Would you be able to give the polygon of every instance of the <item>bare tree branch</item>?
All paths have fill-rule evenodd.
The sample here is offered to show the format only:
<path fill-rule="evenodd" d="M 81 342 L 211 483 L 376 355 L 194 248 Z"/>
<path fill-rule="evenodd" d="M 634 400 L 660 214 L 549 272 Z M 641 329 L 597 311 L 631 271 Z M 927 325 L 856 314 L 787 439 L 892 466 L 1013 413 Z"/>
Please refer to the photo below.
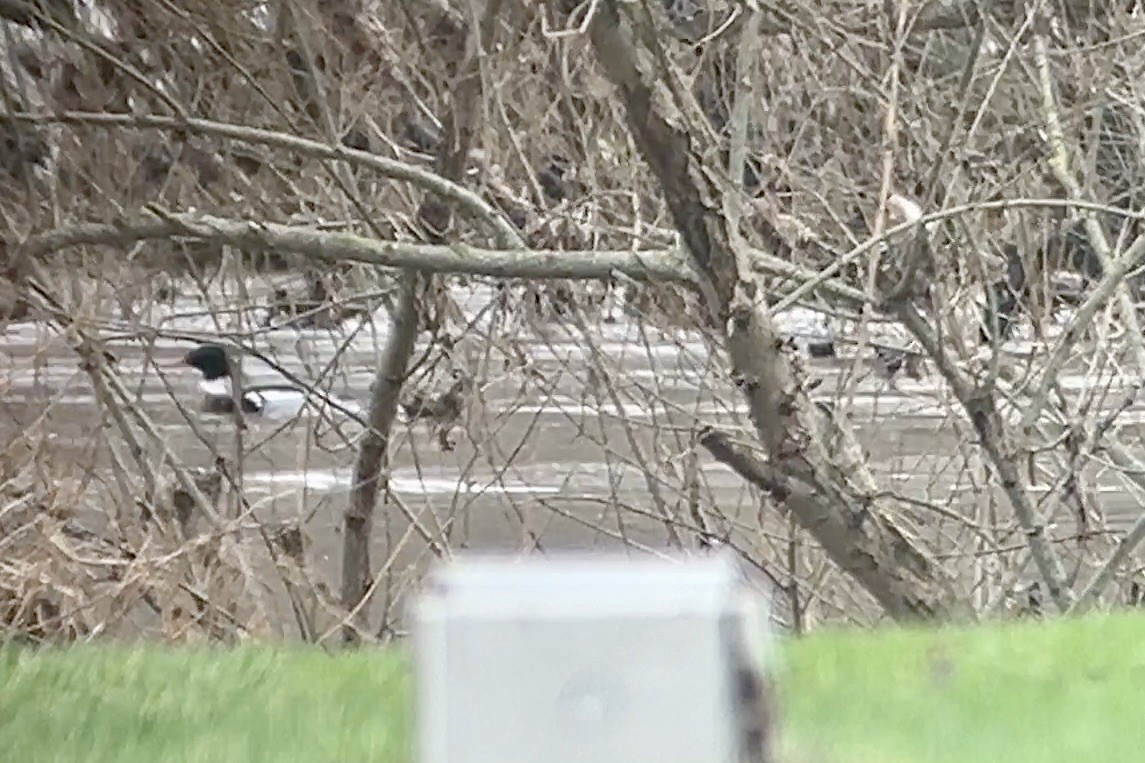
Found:
<path fill-rule="evenodd" d="M 1091 608 L 1101 595 L 1113 576 L 1130 558 L 1145 540 L 1145 514 L 1138 518 L 1120 543 L 1087 585 L 1078 595 L 1069 612 L 1081 612 Z M 1123 448 L 1115 445 L 1106 449 L 1112 462 L 1122 470 L 1126 479 L 1145 492 L 1145 465 Z"/>
<path fill-rule="evenodd" d="M 37 26 L 43 24 L 45 20 L 51 21 L 70 29 L 78 23 L 72 3 L 68 0 L 0 0 L 0 18 L 25 26 Z"/>
<path fill-rule="evenodd" d="M 1091 300 L 1107 298 L 1111 289 L 1121 318 L 1127 329 L 1129 349 L 1139 374 L 1145 375 L 1145 343 L 1133 298 L 1125 283 L 1125 277 L 1134 266 L 1136 256 L 1143 253 L 1134 245 L 1117 262 L 1100 223 L 1092 214 L 1084 214 L 1085 230 L 1103 271 L 1107 276 L 1101 285 L 1105 288 L 1094 294 Z M 1035 59 L 1037 63 L 1038 83 L 1042 99 L 1042 109 L 1049 152 L 1049 163 L 1055 177 L 1071 199 L 1080 199 L 1083 193 L 1072 171 L 1051 74 L 1045 36 L 1038 32 L 1034 37 Z M 1060 366 L 1050 364 L 1043 372 L 1042 391 L 1055 380 Z M 1040 396 L 1027 414 L 1029 418 L 1035 417 L 1043 400 Z M 1054 360 L 1062 361 L 1059 348 Z"/>
<path fill-rule="evenodd" d="M 929 250 L 925 246 L 912 246 L 897 285 L 886 291 L 883 308 L 894 312 L 902 323 L 934 361 L 942 377 L 947 381 L 979 437 L 979 443 L 996 469 L 999 481 L 1016 516 L 1027 535 L 1032 555 L 1055 605 L 1062 611 L 1068 608 L 1072 599 L 1059 558 L 1046 538 L 1045 523 L 1039 520 L 1037 511 L 1022 485 L 1018 466 L 1014 454 L 1007 445 L 1007 434 L 998 406 L 995 391 L 989 383 L 977 383 L 955 363 L 955 356 L 917 309 L 911 297 L 914 292 L 918 261 Z M 917 222 L 922 219 L 921 210 L 912 202 L 902 205 L 906 219 Z M 878 291 L 879 262 L 872 263 L 872 291 Z"/>
<path fill-rule="evenodd" d="M 668 12 L 668 16 L 678 37 L 692 44 L 717 35 L 732 36 L 739 32 L 744 22 L 743 14 L 735 15 L 740 9 L 735 6 L 730 14 L 725 6 L 713 4 L 718 13 L 710 9 L 708 0 L 701 0 L 693 4 L 684 4 L 692 13 L 686 14 Z M 982 4 L 976 0 L 932 0 L 921 4 L 910 30 L 914 35 L 934 31 L 959 29 L 976 25 L 982 17 Z M 810 10 L 815 6 L 781 8 L 769 5 L 759 24 L 759 33 L 770 36 L 790 34 L 806 23 L 799 11 Z M 890 5 L 890 14 L 898 16 L 902 2 Z M 909 10 L 914 11 L 916 4 L 912 4 Z"/>
<path fill-rule="evenodd" d="M 12 251 L 31 256 L 43 256 L 69 247 L 85 245 L 126 246 L 139 241 L 186 237 L 244 248 L 265 249 L 332 262 L 354 262 L 382 267 L 415 268 L 428 272 L 469 274 L 503 278 L 574 279 L 603 279 L 619 273 L 638 282 L 696 283 L 694 267 L 678 250 L 594 251 L 527 249 L 514 229 L 508 248 L 491 250 L 462 244 L 433 245 L 375 240 L 357 235 L 320 230 L 309 226 L 229 219 L 215 216 L 171 212 L 152 206 L 150 214 L 104 223 L 80 223 L 37 233 L 21 241 L 7 241 Z M 815 293 L 855 309 L 869 301 L 863 292 L 833 278 L 845 263 L 852 261 L 887 239 L 913 227 L 915 221 L 888 228 L 882 235 L 865 241 L 819 272 L 756 249 L 749 250 L 752 266 L 757 272 L 799 284 L 773 310 L 781 310 Z M 979 210 L 1003 210 L 1030 207 L 1062 207 L 1119 212 L 1102 204 L 1053 200 L 1018 199 L 961 205 L 923 216 L 918 222 L 928 223 Z M 1140 216 L 1120 211 L 1127 218 L 1136 219 Z"/>
<path fill-rule="evenodd" d="M 755 300 L 761 293 L 757 284 L 743 282 L 723 215 L 706 200 L 719 198 L 719 190 L 697 154 L 690 135 L 667 121 L 655 96 L 656 78 L 639 68 L 633 42 L 612 0 L 603 1 L 589 28 L 596 55 L 625 105 L 628 124 L 638 147 L 659 181 L 672 217 L 699 270 L 712 324 L 727 332 L 727 350 L 749 406 L 751 419 L 770 459 L 770 467 L 801 486 L 801 492 L 811 499 L 785 504 L 839 565 L 865 587 L 893 618 L 926 617 L 946 612 L 950 606 L 946 575 L 890 518 L 890 507 L 877 497 L 873 478 L 841 424 L 813 403 L 785 352 L 772 320 Z M 825 528 L 849 526 L 846 550 Z"/>
<path fill-rule="evenodd" d="M 1073 601 L 1060 560 L 1047 538 L 1046 527 L 1023 485 L 1014 453 L 1008 447 L 1005 429 L 994 392 L 984 385 L 976 385 L 954 362 L 953 354 L 946 349 L 935 333 L 911 303 L 904 301 L 899 303 L 897 312 L 900 319 L 932 358 L 969 418 L 979 438 L 979 443 L 996 470 L 999 482 L 1019 522 L 1026 534 L 1032 556 L 1054 603 L 1062 611 L 1067 610 Z"/>
<path fill-rule="evenodd" d="M 200 119 L 181 119 L 161 116 L 96 113 L 64 112 L 55 114 L 0 113 L 0 124 L 7 120 L 38 124 L 82 124 L 105 127 L 158 129 L 168 131 L 183 131 L 295 151 L 302 155 L 325 159 L 337 159 L 371 169 L 384 177 L 409 182 L 454 203 L 491 228 L 499 244 L 505 247 L 519 246 L 520 236 L 512 223 L 477 194 L 435 173 L 419 167 L 340 145 L 329 145 L 290 134 Z"/>
<path fill-rule="evenodd" d="M 923 3 L 911 25 L 911 32 L 915 33 L 966 28 L 979 24 L 983 17 L 992 15 L 1008 21 L 1013 17 L 1014 11 L 1005 4 L 992 4 L 974 0 L 929 0 Z M 1108 16 L 1112 3 L 1099 2 L 1095 3 L 1090 0 L 1061 0 L 1059 7 L 1068 14 L 1077 14 L 1084 18 L 1100 18 Z"/>
<path fill-rule="evenodd" d="M 371 389 L 368 411 L 369 429 L 363 434 L 355 460 L 349 501 L 344 513 L 343 547 L 341 593 L 343 606 L 354 613 L 354 622 L 357 628 L 347 627 L 342 633 L 346 641 L 357 641 L 358 628 L 368 629 L 368 602 L 364 601 L 373 585 L 370 545 L 372 539 L 374 511 L 379 490 L 386 485 L 383 473 L 389 446 L 392 425 L 396 417 L 397 403 L 418 332 L 418 287 L 416 278 L 408 275 L 401 279 L 399 297 L 393 309 L 388 340 L 382 353 Z"/>
<path fill-rule="evenodd" d="M 265 250 L 311 258 L 328 263 L 349 262 L 393 268 L 413 268 L 427 272 L 456 273 L 505 278 L 535 278 L 606 279 L 618 272 L 636 281 L 693 282 L 694 276 L 688 263 L 677 253 L 669 250 L 631 251 L 489 250 L 461 244 L 439 245 L 381 241 L 352 234 L 320 230 L 312 227 L 227 219 L 206 215 L 174 214 L 156 209 L 151 216 L 107 224 L 96 223 L 65 227 L 32 236 L 12 248 L 30 256 L 42 256 L 71 246 L 86 245 L 125 246 L 138 241 L 186 237 L 252 250 Z"/>
<path fill-rule="evenodd" d="M 898 556 L 901 564 L 885 567 L 879 558 L 866 552 L 862 544 L 855 542 L 856 521 L 862 523 L 862 517 L 849 517 L 839 512 L 822 512 L 820 498 L 802 482 L 790 478 L 764 460 L 755 452 L 723 432 L 709 428 L 701 434 L 700 443 L 716 460 L 726 465 L 746 481 L 760 489 L 804 526 L 831 557 L 852 575 L 871 578 L 889 576 L 898 578 L 898 587 L 910 591 L 916 584 L 913 577 L 931 575 L 930 562 L 919 555 L 912 538 L 894 529 L 888 529 L 878 540 Z M 938 616 L 946 611 L 932 609 L 934 601 L 926 596 L 911 602 L 910 613 L 916 616 Z M 814 528 L 808 527 L 803 520 L 814 515 L 821 521 Z"/>
<path fill-rule="evenodd" d="M 948 29 L 966 28 L 978 25 L 982 21 L 984 5 L 976 0 L 932 0 L 924 3 L 913 20 L 910 29 L 915 33 Z"/>
<path fill-rule="evenodd" d="M 345 516 L 342 600 L 347 609 L 357 607 L 356 619 L 363 625 L 368 617 L 368 595 L 372 580 L 369 547 L 378 492 L 385 482 L 382 475 L 401 389 L 414 349 L 423 301 L 432 296 L 434 290 L 433 275 L 407 268 L 401 279 L 402 293 L 393 313 L 392 330 L 374 381 L 369 417 L 373 427 L 362 438 L 354 468 L 354 488 Z M 445 123 L 446 145 L 437 157 L 437 171 L 447 181 L 458 181 L 463 175 L 473 141 L 474 122 L 480 111 L 476 103 L 483 87 L 479 73 L 482 51 L 491 37 L 501 0 L 489 0 L 474 33 L 469 30 L 454 35 L 454 45 L 445 54 L 458 65 L 460 84 Z M 444 195 L 430 192 L 419 207 L 418 217 L 431 240 L 442 241 L 452 226 L 453 212 L 443 201 Z M 501 243 L 511 247 L 523 244 L 511 227 L 501 235 Z M 357 631 L 347 628 L 343 636 L 352 641 Z"/>

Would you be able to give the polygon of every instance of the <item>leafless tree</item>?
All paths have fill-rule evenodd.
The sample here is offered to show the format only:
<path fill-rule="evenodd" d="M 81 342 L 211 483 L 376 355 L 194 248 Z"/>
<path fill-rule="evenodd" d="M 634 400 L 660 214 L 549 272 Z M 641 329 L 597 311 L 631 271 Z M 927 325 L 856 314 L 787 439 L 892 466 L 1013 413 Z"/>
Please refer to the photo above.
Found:
<path fill-rule="evenodd" d="M 1140 400 L 1145 354 L 1136 306 L 1145 254 L 1138 183 L 1144 127 L 1136 78 L 1135 5 L 1065 1 L 988 10 L 979 3 L 816 3 L 769 9 L 699 0 L 656 3 L 582 2 L 232 2 L 2 1 L 0 141 L 6 442 L 0 461 L 0 622 L 9 633 L 36 640 L 144 634 L 225 640 L 289 632 L 308 640 L 373 640 L 401 633 L 401 606 L 427 562 L 465 547 L 508 545 L 527 552 L 593 544 L 658 553 L 731 545 L 779 601 L 792 628 L 838 619 L 969 617 L 1118 605 L 1139 588 Z M 194 408 L 193 376 L 177 362 L 189 346 L 208 340 L 307 389 L 310 413 L 274 423 L 248 414 L 213 420 Z M 835 332 L 811 358 L 790 317 L 801 310 Z M 366 404 L 361 415 L 338 402 L 349 395 Z"/>

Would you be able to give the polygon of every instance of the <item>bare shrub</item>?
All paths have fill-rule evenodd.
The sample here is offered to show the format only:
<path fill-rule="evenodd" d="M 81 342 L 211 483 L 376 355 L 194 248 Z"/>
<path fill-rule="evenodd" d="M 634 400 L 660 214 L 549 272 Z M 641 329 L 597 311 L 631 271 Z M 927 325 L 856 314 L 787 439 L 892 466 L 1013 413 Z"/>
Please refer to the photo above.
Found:
<path fill-rule="evenodd" d="M 0 465 L 0 618 L 6 636 L 41 642 L 105 637 L 186 640 L 389 638 L 402 633 L 401 607 L 428 562 L 466 548 L 625 548 L 648 554 L 732 545 L 793 627 L 890 617 L 1018 614 L 1135 601 L 1141 541 L 1138 397 L 1145 353 L 1135 309 L 1144 244 L 1138 237 L 1140 140 L 1133 17 L 1119 4 L 1052 3 L 1043 11 L 999 10 L 987 18 L 963 2 L 910 8 L 826 3 L 755 12 L 709 4 L 489 3 L 478 18 L 450 3 L 171 3 L 86 3 L 77 14 L 5 6 L 0 171 L 3 216 L 3 436 L 10 445 Z M 312 391 L 310 413 L 278 420 L 205 416 L 183 352 L 201 341 L 226 343 L 259 381 L 284 376 Z M 812 358 L 785 343 L 794 309 L 832 328 L 837 359 Z M 730 325 L 737 314 L 768 338 L 752 347 Z M 613 48 L 599 44 L 606 14 L 617 19 Z M 365 555 L 345 555 L 347 527 Z"/>

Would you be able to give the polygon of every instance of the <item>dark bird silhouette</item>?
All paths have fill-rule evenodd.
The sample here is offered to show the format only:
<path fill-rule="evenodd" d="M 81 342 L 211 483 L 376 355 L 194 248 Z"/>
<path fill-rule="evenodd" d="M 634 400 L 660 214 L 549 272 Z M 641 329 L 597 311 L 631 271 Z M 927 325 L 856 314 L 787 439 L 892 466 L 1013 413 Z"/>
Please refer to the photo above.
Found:
<path fill-rule="evenodd" d="M 924 375 L 924 359 L 922 354 L 903 349 L 880 346 L 875 346 L 876 359 L 874 365 L 880 376 L 888 380 L 893 380 L 900 372 L 904 372 L 908 377 L 920 381 Z"/>
<path fill-rule="evenodd" d="M 1048 235 L 1043 246 L 1035 252 L 1033 279 L 1028 272 L 1016 246 L 1012 244 L 1005 246 L 1006 276 L 987 286 L 987 299 L 982 308 L 980 339 L 982 343 L 1002 342 L 1009 338 L 1022 310 L 1041 280 L 1040 274 L 1047 274 L 1049 284 L 1049 301 L 1051 305 L 1078 304 L 1083 300 L 1089 285 L 1102 277 L 1104 273 L 1100 260 L 1086 233 L 1084 221 L 1075 221 L 1060 226 Z M 1128 285 L 1136 292 L 1139 288 L 1139 281 L 1133 278 Z"/>
<path fill-rule="evenodd" d="M 564 200 L 568 195 L 565 178 L 570 166 L 569 159 L 557 154 L 551 154 L 548 159 L 548 163 L 538 172 L 538 180 L 543 192 L 551 201 L 558 202 Z"/>
<path fill-rule="evenodd" d="M 807 344 L 808 354 L 813 358 L 832 358 L 836 357 L 836 349 L 834 340 L 825 340 L 827 341 L 811 342 Z"/>
<path fill-rule="evenodd" d="M 1006 277 L 991 284 L 988 288 L 987 301 L 982 307 L 982 314 L 980 330 L 980 339 L 982 343 L 1003 342 L 1011 335 L 1018 316 L 1019 298 L 1026 291 L 1027 279 L 1025 268 L 1016 246 L 1010 245 L 1006 247 Z"/>

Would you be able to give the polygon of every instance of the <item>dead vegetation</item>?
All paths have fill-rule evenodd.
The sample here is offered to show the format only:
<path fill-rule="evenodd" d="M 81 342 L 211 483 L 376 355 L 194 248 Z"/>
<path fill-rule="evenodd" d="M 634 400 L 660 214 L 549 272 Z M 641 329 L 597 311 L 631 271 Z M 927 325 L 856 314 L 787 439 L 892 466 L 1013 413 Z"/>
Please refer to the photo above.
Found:
<path fill-rule="evenodd" d="M 732 544 L 781 597 L 794 628 L 839 618 L 980 616 L 1118 604 L 1137 583 L 1143 523 L 1127 511 L 1142 491 L 1138 418 L 1145 351 L 1136 310 L 1145 243 L 1139 236 L 1142 122 L 1136 4 L 1056 2 L 981 12 L 975 3 L 821 4 L 757 9 L 718 3 L 324 2 L 106 2 L 1 2 L 4 100 L 0 110 L 0 208 L 6 225 L 0 314 L 8 324 L 9 417 L 0 509 L 0 620 L 9 634 L 37 641 L 99 637 L 372 639 L 401 633 L 401 602 L 427 560 L 488 543 L 541 551 L 568 543 L 614 543 L 646 551 Z M 169 392 L 153 342 L 218 338 L 262 354 L 321 390 L 370 388 L 367 414 L 345 423 L 289 424 L 292 449 L 259 455 L 261 431 L 206 434 L 139 396 Z M 353 470 L 350 496 L 259 494 L 250 479 L 259 458 Z M 795 306 L 828 315 L 844 362 L 829 366 L 791 350 L 776 316 Z M 76 359 L 94 412 L 78 436 L 58 385 L 25 378 Z M 391 483 L 406 474 L 449 474 L 454 492 L 412 498 Z M 514 494 L 507 488 L 548 458 L 555 493 Z M 622 358 L 604 327 L 631 327 Z M 1017 335 L 1034 343 L 1022 356 L 1001 340 Z M 579 467 L 595 471 L 596 488 L 575 483 Z M 494 506 L 475 484 L 504 488 Z"/>

